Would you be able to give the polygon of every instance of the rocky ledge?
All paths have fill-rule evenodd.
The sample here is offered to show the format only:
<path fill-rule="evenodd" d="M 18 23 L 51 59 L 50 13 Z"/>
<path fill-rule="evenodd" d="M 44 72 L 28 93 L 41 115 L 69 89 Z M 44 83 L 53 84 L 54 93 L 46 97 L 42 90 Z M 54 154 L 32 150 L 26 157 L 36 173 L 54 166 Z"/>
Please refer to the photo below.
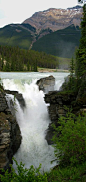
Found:
<path fill-rule="evenodd" d="M 2 173 L 1 170 L 4 169 L 9 169 L 10 171 L 10 164 L 12 164 L 12 158 L 13 156 L 17 151 L 21 143 L 21 138 L 22 140 L 20 129 L 14 116 L 13 117 L 10 110 L 9 110 L 5 96 L 5 92 L 4 91 L 0 91 L 0 173 Z"/>

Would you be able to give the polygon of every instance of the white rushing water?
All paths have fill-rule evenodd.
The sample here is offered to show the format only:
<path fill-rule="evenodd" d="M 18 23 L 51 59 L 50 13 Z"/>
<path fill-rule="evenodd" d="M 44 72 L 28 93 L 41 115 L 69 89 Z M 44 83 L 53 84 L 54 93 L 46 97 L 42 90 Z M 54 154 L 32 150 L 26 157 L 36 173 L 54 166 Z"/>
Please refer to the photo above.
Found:
<path fill-rule="evenodd" d="M 37 79 L 44 77 L 52 75 L 48 73 L 1 73 L 1 78 L 5 89 L 13 90 L 17 90 L 20 93 L 22 93 L 24 99 L 26 104 L 26 106 L 23 111 L 18 101 L 16 99 L 16 105 L 15 103 L 16 111 L 16 117 L 18 124 L 19 124 L 22 136 L 22 141 L 20 147 L 14 157 L 15 157 L 19 164 L 22 161 L 25 165 L 25 167 L 29 168 L 32 164 L 34 167 L 38 167 L 41 162 L 42 166 L 41 170 L 44 171 L 48 171 L 57 164 L 56 163 L 56 162 L 51 163 L 55 158 L 54 152 L 54 148 L 52 146 L 48 145 L 46 140 L 45 139 L 45 134 L 47 129 L 50 122 L 49 116 L 48 113 L 47 106 L 44 101 L 44 94 L 41 90 L 40 92 L 36 83 Z M 68 73 L 52 73 L 56 80 L 55 89 L 58 90 L 62 84 L 64 80 L 64 77 L 68 75 Z M 8 97 L 12 97 L 13 98 L 10 94 Z M 15 164 L 14 167 L 15 169 Z"/>

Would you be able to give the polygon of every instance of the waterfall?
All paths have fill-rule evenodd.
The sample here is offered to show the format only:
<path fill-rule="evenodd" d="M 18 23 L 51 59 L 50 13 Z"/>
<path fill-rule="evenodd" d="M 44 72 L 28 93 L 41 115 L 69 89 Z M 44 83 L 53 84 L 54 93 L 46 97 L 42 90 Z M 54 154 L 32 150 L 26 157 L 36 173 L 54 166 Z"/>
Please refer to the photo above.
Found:
<path fill-rule="evenodd" d="M 38 87 L 35 83 L 34 81 L 29 85 L 26 83 L 23 85 L 19 87 L 19 85 L 15 84 L 12 79 L 12 81 L 10 81 L 10 88 L 17 89 L 15 88 L 19 89 L 18 91 L 22 93 L 26 104 L 26 106 L 23 111 L 22 109 L 18 101 L 19 100 L 15 100 L 15 107 L 16 113 L 15 111 L 17 121 L 20 127 L 21 132 L 22 136 L 22 141 L 19 149 L 15 155 L 16 156 L 14 156 L 18 163 L 19 163 L 22 161 L 25 165 L 26 168 L 28 168 L 32 165 L 35 167 L 39 167 L 39 164 L 42 164 L 42 166 L 41 170 L 44 171 L 48 171 L 57 164 L 55 162 L 51 164 L 51 160 L 52 161 L 55 159 L 53 147 L 48 145 L 46 140 L 45 137 L 45 133 L 47 129 L 50 122 L 47 109 L 47 106 L 44 101 L 44 93 L 41 91 L 39 91 Z M 8 86 L 9 80 L 6 80 L 6 84 L 4 79 L 3 84 L 5 85 L 5 89 L 7 84 Z M 14 102 L 14 97 L 11 95 L 7 95 L 7 99 L 8 98 L 10 97 Z M 16 168 L 15 164 L 14 167 L 15 168 Z"/>
<path fill-rule="evenodd" d="M 29 80 L 29 81 L 14 79 L 10 78 L 12 79 L 7 78 L 9 79 L 3 79 L 3 85 L 5 89 L 13 90 L 17 90 L 20 93 L 22 93 L 24 99 L 26 104 L 26 106 L 23 110 L 21 107 L 17 99 L 15 101 L 15 107 L 16 113 L 15 111 L 16 119 L 20 127 L 21 132 L 22 136 L 22 141 L 20 147 L 14 157 L 17 161 L 19 164 L 22 160 L 22 163 L 24 163 L 26 168 L 30 168 L 31 164 L 32 165 L 35 167 L 39 167 L 39 163 L 40 164 L 42 165 L 41 170 L 44 171 L 48 171 L 56 165 L 54 152 L 54 148 L 52 146 L 48 145 L 46 139 L 45 140 L 46 131 L 48 128 L 49 123 L 51 122 L 49 118 L 47 107 L 47 106 L 44 101 L 44 93 L 41 91 L 39 91 L 38 87 L 36 84 L 37 79 Z M 14 97 L 11 95 L 7 95 L 8 101 L 10 97 L 14 102 Z M 64 78 L 64 76 L 60 80 L 56 81 L 61 84 L 63 82 Z M 13 166 L 16 170 L 16 167 L 14 163 Z M 53 162 L 51 164 L 51 161 L 55 161 Z"/>

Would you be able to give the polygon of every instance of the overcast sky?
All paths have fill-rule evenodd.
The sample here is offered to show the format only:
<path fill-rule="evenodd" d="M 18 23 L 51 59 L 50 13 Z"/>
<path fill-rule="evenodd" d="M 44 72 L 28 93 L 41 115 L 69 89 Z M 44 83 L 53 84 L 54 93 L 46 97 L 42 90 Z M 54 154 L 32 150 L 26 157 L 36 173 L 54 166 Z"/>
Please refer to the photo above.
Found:
<path fill-rule="evenodd" d="M 77 1 L 79 0 L 0 0 L 0 28 L 8 24 L 13 23 L 21 23 L 26 19 L 30 17 L 36 12 L 46 10 L 50 8 L 60 8 L 64 9 L 70 7 L 76 6 L 78 4 Z"/>

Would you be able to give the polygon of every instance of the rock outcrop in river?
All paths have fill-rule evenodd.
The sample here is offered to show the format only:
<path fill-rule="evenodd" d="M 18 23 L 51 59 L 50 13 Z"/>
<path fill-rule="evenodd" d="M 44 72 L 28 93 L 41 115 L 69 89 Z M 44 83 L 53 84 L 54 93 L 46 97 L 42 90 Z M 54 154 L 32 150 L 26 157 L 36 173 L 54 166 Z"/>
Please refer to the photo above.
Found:
<path fill-rule="evenodd" d="M 54 91 L 55 82 L 55 78 L 51 75 L 51 76 L 39 79 L 36 84 L 38 85 L 39 89 L 40 91 L 41 89 L 44 93 L 48 93 L 50 91 Z"/>

